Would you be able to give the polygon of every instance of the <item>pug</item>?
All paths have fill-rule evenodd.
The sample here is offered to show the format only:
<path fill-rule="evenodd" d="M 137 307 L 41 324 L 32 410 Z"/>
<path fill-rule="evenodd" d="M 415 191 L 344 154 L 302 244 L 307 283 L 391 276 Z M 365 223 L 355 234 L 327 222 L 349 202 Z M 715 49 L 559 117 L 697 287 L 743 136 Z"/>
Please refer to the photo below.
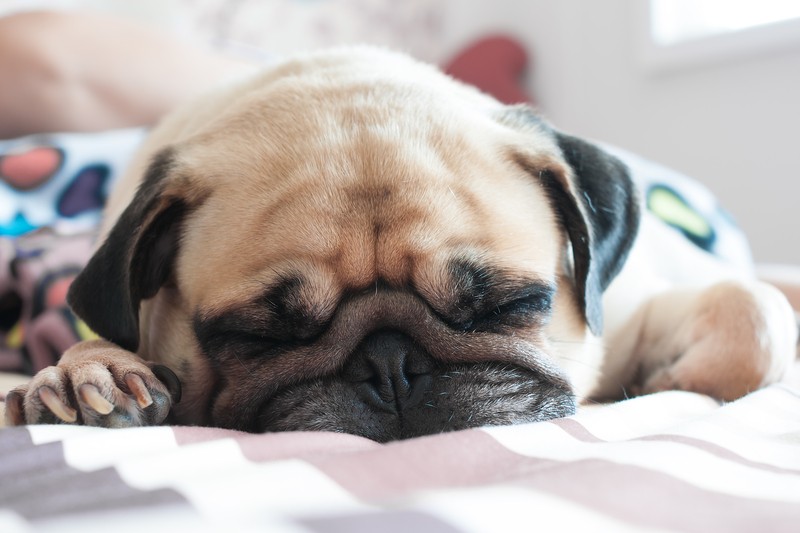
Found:
<path fill-rule="evenodd" d="M 639 195 L 624 164 L 595 145 L 556 130 L 525 105 L 508 106 L 402 54 L 358 46 L 298 56 L 241 83 L 218 90 L 171 114 L 154 130 L 108 204 L 99 248 L 68 291 L 71 308 L 103 339 L 75 344 L 60 360 L 8 395 L 6 417 L 9 424 L 64 423 L 122 427 L 169 423 L 223 427 L 254 432 L 304 430 L 347 432 L 382 442 L 478 426 L 534 422 L 572 415 L 579 403 L 672 389 L 695 391 L 728 401 L 780 379 L 796 356 L 797 328 L 791 307 L 778 291 L 685 244 L 675 232 L 641 212 Z M 654 248 L 679 257 L 669 269 L 652 258 Z"/>

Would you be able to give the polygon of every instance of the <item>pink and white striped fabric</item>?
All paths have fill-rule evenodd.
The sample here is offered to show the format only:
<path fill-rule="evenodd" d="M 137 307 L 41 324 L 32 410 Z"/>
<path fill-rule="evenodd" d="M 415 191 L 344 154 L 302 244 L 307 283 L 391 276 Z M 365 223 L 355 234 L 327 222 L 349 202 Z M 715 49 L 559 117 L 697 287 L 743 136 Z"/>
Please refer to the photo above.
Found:
<path fill-rule="evenodd" d="M 359 437 L 330 433 L 247 434 L 220 429 L 169 427 L 111 430 L 69 426 L 31 426 L 0 430 L 0 531 L 148 532 L 157 531 L 398 532 L 571 531 L 800 532 L 800 389 L 777 384 L 723 406 L 704 396 L 683 392 L 668 392 L 586 409 L 574 417 L 536 424 L 466 430 L 382 445 Z"/>

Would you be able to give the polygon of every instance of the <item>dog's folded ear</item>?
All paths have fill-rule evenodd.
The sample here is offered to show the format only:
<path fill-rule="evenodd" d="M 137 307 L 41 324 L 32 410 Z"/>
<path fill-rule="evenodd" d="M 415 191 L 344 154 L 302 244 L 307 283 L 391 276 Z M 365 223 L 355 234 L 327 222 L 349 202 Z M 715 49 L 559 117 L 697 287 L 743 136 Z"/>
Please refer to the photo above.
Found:
<path fill-rule="evenodd" d="M 538 167 L 521 159 L 517 161 L 540 180 L 568 235 L 572 248 L 574 280 L 577 294 L 582 304 L 587 324 L 594 335 L 600 335 L 603 327 L 602 294 L 624 265 L 637 233 L 640 219 L 639 200 L 626 166 L 620 161 L 593 144 L 572 136 L 555 131 L 526 106 L 512 106 L 501 121 L 515 128 L 553 139 L 570 169 L 566 174 L 547 167 Z"/>
<path fill-rule="evenodd" d="M 136 351 L 139 343 L 139 307 L 141 300 L 154 296 L 171 277 L 180 239 L 182 222 L 190 207 L 180 196 L 166 192 L 166 185 L 174 163 L 171 150 L 165 149 L 154 157 L 135 196 L 83 270 L 71 284 L 67 300 L 72 309 L 98 335 L 130 351 Z"/>
<path fill-rule="evenodd" d="M 583 295 L 585 316 L 590 330 L 598 336 L 602 331 L 603 323 L 602 294 L 623 267 L 638 230 L 640 216 L 638 197 L 627 168 L 622 162 L 591 143 L 556 131 L 557 142 L 572 171 L 573 187 L 565 187 L 563 182 L 543 173 L 542 178 L 551 194 L 557 209 L 560 213 L 572 246 L 574 272 L 578 293 Z"/>

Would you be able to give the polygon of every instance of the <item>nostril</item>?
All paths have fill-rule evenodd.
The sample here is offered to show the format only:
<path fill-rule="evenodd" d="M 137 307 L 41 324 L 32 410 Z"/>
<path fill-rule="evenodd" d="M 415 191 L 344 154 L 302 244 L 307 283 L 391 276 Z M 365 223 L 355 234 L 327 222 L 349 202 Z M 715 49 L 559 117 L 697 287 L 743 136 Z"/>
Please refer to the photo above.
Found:
<path fill-rule="evenodd" d="M 397 402 L 407 396 L 410 389 L 409 378 L 404 369 L 403 361 L 391 357 L 387 357 L 378 361 L 382 364 L 377 364 L 374 360 L 368 361 L 372 371 L 368 378 L 362 381 L 366 383 L 376 390 L 382 401 L 389 403 Z"/>
<path fill-rule="evenodd" d="M 396 381 L 383 380 L 376 376 L 364 381 L 358 382 L 353 385 L 362 400 L 379 410 L 387 412 L 395 413 L 399 410 L 410 408 L 422 403 L 426 392 L 430 391 L 433 379 L 430 374 L 414 376 L 409 380 L 400 384 Z"/>
<path fill-rule="evenodd" d="M 383 375 L 377 373 L 367 380 L 365 382 L 376 391 L 383 402 L 390 403 L 394 402 L 400 392 L 393 381 L 391 376 Z"/>
<path fill-rule="evenodd" d="M 435 366 L 429 355 L 408 336 L 396 331 L 382 330 L 371 334 L 362 341 L 343 370 L 342 377 L 351 383 L 365 401 L 382 410 L 396 410 L 418 402 L 423 392 L 418 392 L 430 385 L 429 375 Z"/>
<path fill-rule="evenodd" d="M 380 387 L 377 387 L 372 383 L 366 381 L 354 384 L 354 389 L 362 401 L 377 410 L 395 414 L 397 413 L 398 405 L 394 400 L 394 395 L 388 402 L 380 391 Z"/>
<path fill-rule="evenodd" d="M 410 408 L 418 405 L 422 403 L 427 392 L 431 391 L 433 379 L 432 375 L 428 373 L 429 374 L 421 374 L 413 377 L 407 394 L 405 398 L 401 403 L 403 408 Z"/>

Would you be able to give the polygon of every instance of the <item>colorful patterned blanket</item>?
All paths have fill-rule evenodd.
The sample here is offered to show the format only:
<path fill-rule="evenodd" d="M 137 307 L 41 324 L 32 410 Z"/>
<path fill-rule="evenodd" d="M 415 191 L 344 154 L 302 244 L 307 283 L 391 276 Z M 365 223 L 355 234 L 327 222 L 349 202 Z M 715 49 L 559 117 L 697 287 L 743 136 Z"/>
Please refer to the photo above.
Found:
<path fill-rule="evenodd" d="M 722 407 L 705 396 L 682 392 L 667 392 L 585 410 L 574 417 L 535 424 L 467 430 L 382 445 L 356 436 L 328 433 L 285 433 L 254 435 L 225 430 L 184 427 L 160 427 L 114 430 L 68 426 L 32 426 L 0 430 L 0 531 L 163 531 L 410 532 L 569 531 L 796 532 L 800 523 L 800 389 L 777 384 Z"/>
<path fill-rule="evenodd" d="M 70 283 L 90 257 L 96 229 L 106 197 L 145 134 L 142 128 L 88 134 L 37 135 L 0 142 L 0 371 L 32 373 L 55 363 L 62 352 L 79 340 L 92 337 L 91 332 L 71 314 L 65 303 L 66 292 Z"/>

